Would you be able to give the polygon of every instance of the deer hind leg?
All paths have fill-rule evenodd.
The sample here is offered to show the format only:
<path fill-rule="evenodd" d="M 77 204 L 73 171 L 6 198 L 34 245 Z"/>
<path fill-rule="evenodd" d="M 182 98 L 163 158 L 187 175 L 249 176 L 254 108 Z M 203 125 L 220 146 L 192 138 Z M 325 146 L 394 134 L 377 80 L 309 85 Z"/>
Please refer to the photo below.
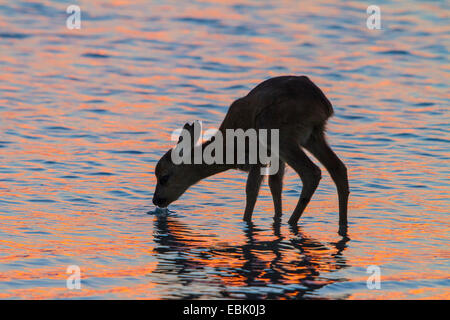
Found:
<path fill-rule="evenodd" d="M 260 166 L 256 165 L 252 165 L 250 169 L 247 180 L 246 189 L 246 206 L 244 215 L 243 220 L 249 222 L 250 222 L 260 188 L 262 181 L 264 176 L 261 173 Z"/>
<path fill-rule="evenodd" d="M 322 163 L 330 174 L 337 188 L 339 203 L 339 224 L 342 228 L 347 226 L 347 213 L 349 190 L 347 171 L 346 167 L 344 164 L 332 150 L 326 141 L 322 130 L 313 133 L 304 146 L 310 152 Z"/>
<path fill-rule="evenodd" d="M 280 158 L 295 170 L 302 180 L 303 185 L 300 197 L 293 213 L 289 220 L 289 224 L 297 224 L 298 221 L 309 202 L 318 185 L 321 178 L 321 169 L 310 160 L 297 142 L 293 140 L 284 140 L 282 145 L 280 145 Z"/>
<path fill-rule="evenodd" d="M 279 163 L 279 169 L 277 173 L 273 175 L 270 175 L 268 181 L 272 196 L 274 204 L 275 214 L 274 218 L 278 218 L 281 217 L 282 213 L 282 194 L 283 178 L 285 170 L 285 162 L 284 162 L 280 160 Z"/>

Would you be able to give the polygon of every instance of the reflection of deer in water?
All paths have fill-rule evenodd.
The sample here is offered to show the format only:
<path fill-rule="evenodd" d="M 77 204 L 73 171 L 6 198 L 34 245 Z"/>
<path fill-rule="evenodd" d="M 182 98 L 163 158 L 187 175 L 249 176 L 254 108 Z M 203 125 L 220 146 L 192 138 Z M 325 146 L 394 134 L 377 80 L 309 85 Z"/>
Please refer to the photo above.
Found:
<path fill-rule="evenodd" d="M 203 240 L 186 226 L 180 223 L 173 217 L 168 217 L 164 214 L 156 217 L 155 224 L 154 241 L 157 246 L 154 249 L 155 256 L 158 262 L 157 266 L 150 276 L 153 282 L 163 286 L 168 286 L 168 288 L 164 288 L 163 292 L 172 292 L 173 295 L 183 299 L 190 299 L 201 298 L 198 294 L 189 292 L 189 285 L 197 279 L 189 274 L 205 267 L 201 255 L 198 260 L 190 255 L 192 249 L 204 247 Z M 182 285 L 183 290 L 176 289 Z"/>
<path fill-rule="evenodd" d="M 248 224 L 245 230 L 246 241 L 241 245 L 237 246 L 217 243 L 212 248 L 204 235 L 197 235 L 190 230 L 188 226 L 179 223 L 176 218 L 164 215 L 158 217 L 155 223 L 155 229 L 156 257 L 160 262 L 153 274 L 157 283 L 169 286 L 182 283 L 184 288 L 183 293 L 173 292 L 177 297 L 182 296 L 187 299 L 199 297 L 189 293 L 189 284 L 195 280 L 190 273 L 199 271 L 203 269 L 212 269 L 218 272 L 208 272 L 209 276 L 205 285 L 210 287 L 217 286 L 222 297 L 229 297 L 230 293 L 226 290 L 228 285 L 235 286 L 235 284 L 243 281 L 244 285 L 237 287 L 237 292 L 242 287 L 242 292 L 250 299 L 266 297 L 270 299 L 284 297 L 299 298 L 338 280 L 317 281 L 321 273 L 334 271 L 346 267 L 346 260 L 342 254 L 350 238 L 344 237 L 336 243 L 330 243 L 336 250 L 332 249 L 318 241 L 306 236 L 298 227 L 292 226 L 291 231 L 294 237 L 285 242 L 280 230 L 280 222 L 278 218 L 273 225 L 274 240 L 259 240 L 260 230 L 254 227 L 252 223 Z M 287 290 L 277 293 L 268 293 L 264 290 L 258 291 L 257 286 L 265 288 L 269 283 Z M 160 274 L 173 275 L 173 279 L 165 277 L 166 283 L 162 283 Z M 293 259 L 287 250 L 294 250 L 298 252 Z M 267 252 L 275 257 L 269 261 L 261 257 L 268 257 Z M 219 277 L 224 269 L 228 273 L 226 278 Z M 287 285 L 296 283 L 300 285 L 290 289 Z M 253 288 L 249 292 L 244 288 L 249 286 Z M 227 267 L 228 261 L 232 267 Z"/>
<path fill-rule="evenodd" d="M 289 224 L 296 225 L 317 187 L 321 178 L 321 169 L 310 160 L 302 149 L 304 148 L 311 152 L 327 169 L 336 185 L 339 199 L 339 223 L 341 232 L 346 230 L 347 222 L 347 210 L 349 190 L 346 167 L 329 146 L 324 135 L 326 122 L 333 114 L 332 105 L 319 88 L 305 76 L 282 76 L 269 79 L 258 85 L 245 96 L 232 103 L 219 129 L 220 136 L 225 137 L 226 129 L 257 129 L 279 130 L 279 172 L 269 177 L 269 184 L 275 207 L 275 216 L 279 217 L 282 211 L 281 200 L 282 183 L 285 163 L 292 167 L 301 178 L 303 185 L 300 197 L 292 215 L 289 220 Z M 185 163 L 177 164 L 172 163 L 172 148 L 159 161 L 155 170 L 157 184 L 153 199 L 154 204 L 160 207 L 166 207 L 181 196 L 188 188 L 201 180 L 217 173 L 232 169 L 243 169 L 249 171 L 246 189 L 246 204 L 244 219 L 250 222 L 263 177 L 260 173 L 261 163 L 251 164 L 244 168 L 234 164 L 189 164 Z M 184 128 L 194 137 L 194 125 L 186 124 Z M 201 149 L 216 140 L 214 135 L 213 138 L 203 143 Z M 191 144 L 193 153 L 194 143 Z"/>
<path fill-rule="evenodd" d="M 305 295 L 337 281 L 338 280 L 318 281 L 322 272 L 332 272 L 347 267 L 345 259 L 342 254 L 346 247 L 346 243 L 351 239 L 345 236 L 335 243 L 330 243 L 337 251 L 329 255 L 325 255 L 330 249 L 322 243 L 307 236 L 296 226 L 292 226 L 291 231 L 295 237 L 286 242 L 280 231 L 280 220 L 276 219 L 273 225 L 273 231 L 276 239 L 271 241 L 256 240 L 260 230 L 254 227 L 252 223 L 248 223 L 245 233 L 248 241 L 241 246 L 213 250 L 213 253 L 219 254 L 223 252 L 230 253 L 241 253 L 244 258 L 244 262 L 241 269 L 236 269 L 237 273 L 244 277 L 246 285 L 254 287 L 253 294 L 244 289 L 242 291 L 248 299 L 256 299 L 265 298 L 272 299 L 286 296 L 300 298 Z M 285 292 L 279 293 L 267 293 L 266 289 L 258 293 L 256 287 L 267 288 L 267 284 L 277 285 L 281 288 L 286 288 Z M 286 261 L 286 251 L 290 246 L 299 250 L 300 258 L 296 255 L 296 260 Z M 275 256 L 270 262 L 258 259 L 258 255 L 266 258 L 268 251 Z M 288 285 L 296 282 L 302 286 L 296 286 L 290 290 Z M 295 296 L 288 294 L 294 292 Z"/>

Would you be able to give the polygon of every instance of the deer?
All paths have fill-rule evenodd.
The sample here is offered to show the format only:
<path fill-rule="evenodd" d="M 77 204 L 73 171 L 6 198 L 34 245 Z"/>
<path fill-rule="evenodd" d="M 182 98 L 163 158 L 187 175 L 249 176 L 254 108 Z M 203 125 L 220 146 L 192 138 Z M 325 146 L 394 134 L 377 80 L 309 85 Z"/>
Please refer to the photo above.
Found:
<path fill-rule="evenodd" d="M 283 179 L 286 163 L 298 174 L 302 183 L 302 189 L 296 206 L 288 222 L 292 226 L 296 225 L 310 201 L 321 180 L 321 169 L 307 156 L 304 149 L 310 152 L 328 171 L 337 189 L 339 209 L 339 233 L 346 232 L 349 191 L 347 168 L 327 143 L 325 132 L 327 121 L 334 113 L 332 105 L 320 88 L 313 83 L 307 76 L 296 76 L 292 75 L 270 78 L 260 83 L 245 96 L 234 101 L 230 106 L 218 130 L 222 134 L 228 129 L 279 129 L 278 172 L 269 176 L 268 181 L 274 205 L 274 219 L 280 219 L 282 214 L 282 197 Z M 158 207 L 165 208 L 180 197 L 191 186 L 208 177 L 230 169 L 242 170 L 248 172 L 246 187 L 246 203 L 243 218 L 245 222 L 251 222 L 252 215 L 264 176 L 260 171 L 262 164 L 222 164 L 190 163 L 174 164 L 171 157 L 172 148 L 164 154 L 155 167 L 157 183 L 152 202 Z M 191 133 L 193 149 L 195 143 L 194 124 L 185 123 L 183 129 Z M 213 138 L 201 143 L 200 147 L 204 148 L 215 139 Z"/>

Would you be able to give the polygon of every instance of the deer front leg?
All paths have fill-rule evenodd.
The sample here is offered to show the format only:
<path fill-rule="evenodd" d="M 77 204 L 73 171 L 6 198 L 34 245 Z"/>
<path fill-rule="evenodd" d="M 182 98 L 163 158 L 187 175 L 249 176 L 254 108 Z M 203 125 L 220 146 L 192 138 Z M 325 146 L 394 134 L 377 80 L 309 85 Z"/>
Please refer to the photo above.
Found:
<path fill-rule="evenodd" d="M 274 218 L 278 218 L 281 217 L 282 213 L 282 193 L 283 179 L 285 168 L 285 164 L 283 161 L 279 161 L 279 169 L 277 173 L 269 176 L 269 185 L 273 199 L 274 204 L 275 214 Z"/>
<path fill-rule="evenodd" d="M 249 222 L 250 222 L 257 198 L 259 191 L 263 178 L 260 171 L 260 166 L 254 165 L 256 166 L 251 166 L 248 177 L 246 187 L 246 206 L 243 220 Z"/>

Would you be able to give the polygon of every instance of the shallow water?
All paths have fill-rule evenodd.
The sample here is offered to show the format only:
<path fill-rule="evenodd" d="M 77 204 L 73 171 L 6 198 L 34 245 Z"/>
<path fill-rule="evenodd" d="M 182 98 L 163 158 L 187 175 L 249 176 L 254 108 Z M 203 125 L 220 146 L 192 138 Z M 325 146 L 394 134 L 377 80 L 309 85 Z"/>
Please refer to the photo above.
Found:
<path fill-rule="evenodd" d="M 293 1 L 152 1 L 73 1 L 81 7 L 82 30 L 66 30 L 66 2 L 42 1 L 0 1 L 0 298 L 238 298 L 336 298 L 341 299 L 390 298 L 395 299 L 450 298 L 449 264 L 449 84 L 448 80 L 449 6 L 444 2 L 377 1 L 382 13 L 382 30 L 366 29 L 366 3 L 314 1 L 300 4 Z M 245 174 L 230 171 L 208 179 L 191 188 L 179 201 L 170 206 L 171 212 L 156 212 L 151 202 L 155 183 L 153 172 L 156 162 L 172 144 L 169 135 L 187 121 L 202 120 L 207 128 L 218 127 L 231 102 L 268 77 L 284 74 L 306 74 L 322 88 L 334 105 L 335 115 L 328 124 L 329 143 L 349 167 L 351 189 L 348 238 L 337 235 L 337 198 L 334 187 L 326 172 L 297 229 L 290 229 L 286 223 L 301 191 L 300 181 L 291 169 L 287 172 L 284 191 L 284 215 L 281 223 L 274 223 L 272 202 L 268 189 L 264 184 L 250 225 L 243 222 Z M 67 266 L 78 265 L 81 269 L 81 290 L 66 289 Z M 381 274 L 381 289 L 367 288 L 367 266 L 379 266 Z"/>

